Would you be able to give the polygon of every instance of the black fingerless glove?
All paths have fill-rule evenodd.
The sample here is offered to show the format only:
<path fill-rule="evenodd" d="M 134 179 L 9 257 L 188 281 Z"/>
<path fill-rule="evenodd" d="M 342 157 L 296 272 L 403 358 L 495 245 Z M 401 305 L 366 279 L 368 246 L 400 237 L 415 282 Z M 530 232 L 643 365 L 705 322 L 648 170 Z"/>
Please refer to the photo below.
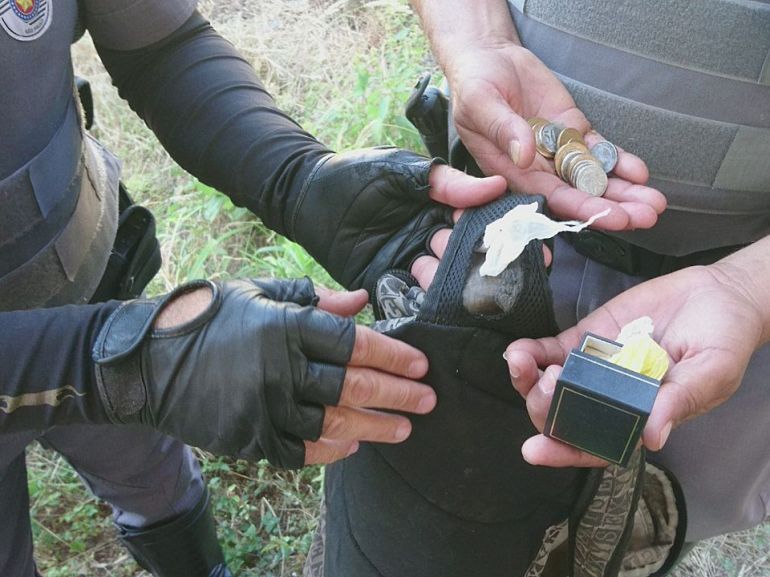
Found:
<path fill-rule="evenodd" d="M 412 152 L 388 147 L 383 147 L 329 155 L 319 161 L 304 183 L 290 220 L 289 235 L 304 247 L 339 282 L 347 288 L 365 288 L 371 292 L 378 278 L 389 268 L 409 269 L 412 261 L 429 250 L 427 246 L 432 235 L 438 229 L 451 224 L 452 209 L 429 199 L 429 172 L 438 159 L 432 160 Z"/>
<path fill-rule="evenodd" d="M 304 465 L 305 452 L 303 440 L 317 440 L 321 433 L 325 406 L 338 404 L 346 368 L 354 347 L 355 329 L 353 319 L 339 317 L 315 308 L 316 296 L 310 279 L 291 281 L 261 280 L 227 282 L 222 284 L 200 281 L 186 285 L 160 299 L 129 301 L 112 314 L 96 340 L 93 351 L 99 393 L 111 420 L 116 423 L 143 423 L 210 452 L 255 460 L 265 457 L 274 465 L 293 469 Z M 214 295 L 207 309 L 190 322 L 168 329 L 152 329 L 153 323 L 164 306 L 180 294 L 207 286 Z"/>

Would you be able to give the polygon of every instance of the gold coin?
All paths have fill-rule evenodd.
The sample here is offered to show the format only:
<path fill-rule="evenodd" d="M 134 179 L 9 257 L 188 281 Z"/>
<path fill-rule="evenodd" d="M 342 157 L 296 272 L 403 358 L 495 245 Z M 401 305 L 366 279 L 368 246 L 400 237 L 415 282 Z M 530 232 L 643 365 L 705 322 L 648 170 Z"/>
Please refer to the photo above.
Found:
<path fill-rule="evenodd" d="M 561 169 L 566 158 L 570 153 L 589 153 L 589 149 L 583 144 L 579 142 L 571 142 L 565 145 L 560 146 L 556 153 L 554 159 L 556 173 L 560 178 L 565 179 L 564 173 Z"/>
<path fill-rule="evenodd" d="M 537 125 L 534 129 L 535 143 L 537 152 L 546 158 L 553 158 L 553 153 L 547 148 L 545 140 L 546 138 L 545 134 L 545 130 L 549 124 L 542 125 Z"/>
<path fill-rule="evenodd" d="M 577 129 L 571 128 L 565 128 L 560 132 L 557 140 L 557 144 L 558 148 L 560 148 L 571 142 L 577 142 L 583 144 L 585 144 L 581 133 Z"/>
<path fill-rule="evenodd" d="M 530 126 L 534 129 L 539 125 L 544 125 L 549 123 L 549 121 L 539 117 L 535 117 L 528 119 L 528 122 Z"/>

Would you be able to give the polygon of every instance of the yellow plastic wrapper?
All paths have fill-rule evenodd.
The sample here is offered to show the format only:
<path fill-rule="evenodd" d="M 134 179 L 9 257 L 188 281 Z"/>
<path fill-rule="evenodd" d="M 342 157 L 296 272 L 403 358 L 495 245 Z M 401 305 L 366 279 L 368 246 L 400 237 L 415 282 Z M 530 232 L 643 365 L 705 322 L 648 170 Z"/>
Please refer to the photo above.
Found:
<path fill-rule="evenodd" d="M 661 381 L 669 366 L 669 358 L 667 352 L 656 342 L 651 337 L 653 330 L 652 320 L 648 317 L 642 317 L 623 327 L 616 341 L 623 345 L 622 349 L 608 360 L 620 366 Z"/>

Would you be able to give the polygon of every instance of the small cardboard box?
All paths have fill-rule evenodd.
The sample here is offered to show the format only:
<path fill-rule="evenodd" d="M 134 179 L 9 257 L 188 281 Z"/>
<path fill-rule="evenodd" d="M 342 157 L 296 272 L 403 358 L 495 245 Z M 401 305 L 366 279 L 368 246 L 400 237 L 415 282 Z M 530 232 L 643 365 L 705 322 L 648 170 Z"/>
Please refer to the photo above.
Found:
<path fill-rule="evenodd" d="M 579 348 L 570 352 L 556 385 L 553 399 L 545 425 L 544 434 L 611 462 L 625 466 L 639 440 L 660 386 L 660 381 L 616 365 L 606 360 L 622 348 L 621 344 L 586 332 Z"/>

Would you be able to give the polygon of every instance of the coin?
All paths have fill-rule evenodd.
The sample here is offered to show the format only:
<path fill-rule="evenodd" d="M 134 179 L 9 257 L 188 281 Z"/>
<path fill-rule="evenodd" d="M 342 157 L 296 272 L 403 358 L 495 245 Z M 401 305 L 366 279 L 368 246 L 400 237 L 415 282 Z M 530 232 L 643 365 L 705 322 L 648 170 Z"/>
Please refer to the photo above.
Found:
<path fill-rule="evenodd" d="M 565 128 L 559 133 L 557 141 L 557 146 L 559 149 L 567 144 L 572 142 L 576 142 L 584 144 L 584 141 L 581 133 L 577 129 L 571 128 Z"/>
<path fill-rule="evenodd" d="M 573 153 L 581 153 L 590 154 L 589 150 L 582 142 L 571 142 L 559 147 L 554 158 L 554 166 L 557 174 L 561 179 L 566 179 L 566 175 L 562 170 L 565 161 L 568 156 Z"/>
<path fill-rule="evenodd" d="M 591 154 L 599 161 L 606 174 L 612 171 L 616 165 L 618 160 L 618 151 L 615 145 L 609 141 L 605 140 L 599 142 L 590 149 Z"/>
<path fill-rule="evenodd" d="M 549 123 L 540 129 L 540 132 L 542 140 L 542 147 L 549 153 L 545 155 L 549 158 L 553 158 L 556 152 L 558 147 L 557 143 L 559 135 L 562 131 L 563 127 L 554 123 Z"/>
<path fill-rule="evenodd" d="M 573 186 L 578 189 L 592 196 L 601 196 L 607 191 L 608 181 L 607 175 L 600 163 L 596 161 L 590 161 L 584 160 L 574 167 Z"/>
<path fill-rule="evenodd" d="M 561 171 L 564 180 L 568 182 L 574 187 L 574 177 L 575 169 L 578 163 L 587 161 L 597 163 L 597 160 L 589 153 L 581 152 L 575 151 L 577 152 L 568 153 L 565 157 L 564 161 L 561 166 Z"/>
<path fill-rule="evenodd" d="M 544 125 L 549 123 L 549 121 L 539 117 L 532 117 L 527 121 L 532 128 L 534 129 L 539 125 Z"/>
<path fill-rule="evenodd" d="M 547 125 L 540 124 L 536 124 L 534 128 L 535 145 L 538 153 L 547 158 L 551 158 L 554 156 L 545 145 L 545 139 L 544 130 Z"/>

